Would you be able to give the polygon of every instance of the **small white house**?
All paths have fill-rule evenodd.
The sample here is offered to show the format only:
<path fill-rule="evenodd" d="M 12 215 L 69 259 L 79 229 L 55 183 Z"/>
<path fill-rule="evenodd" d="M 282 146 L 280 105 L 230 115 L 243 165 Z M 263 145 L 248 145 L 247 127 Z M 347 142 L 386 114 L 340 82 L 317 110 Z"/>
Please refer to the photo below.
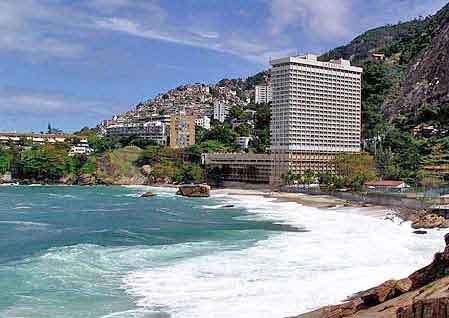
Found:
<path fill-rule="evenodd" d="M 236 145 L 240 147 L 242 149 L 248 149 L 249 147 L 249 142 L 253 139 L 250 137 L 237 137 L 236 141 Z"/>
<path fill-rule="evenodd" d="M 72 146 L 69 152 L 69 156 L 80 155 L 90 155 L 93 151 L 93 149 L 87 144 L 82 143 Z"/>

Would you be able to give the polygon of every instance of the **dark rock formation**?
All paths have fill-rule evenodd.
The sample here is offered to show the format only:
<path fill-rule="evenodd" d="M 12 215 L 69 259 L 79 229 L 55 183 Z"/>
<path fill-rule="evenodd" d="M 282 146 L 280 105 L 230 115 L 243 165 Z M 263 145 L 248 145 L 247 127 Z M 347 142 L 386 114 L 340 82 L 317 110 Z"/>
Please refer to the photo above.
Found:
<path fill-rule="evenodd" d="M 180 185 L 176 194 L 189 197 L 209 197 L 210 195 L 210 186 L 209 186 L 205 184 L 197 184 L 195 185 Z"/>
<path fill-rule="evenodd" d="M 416 230 L 412 232 L 415 234 L 421 234 L 419 235 L 427 234 L 427 231 L 423 230 Z"/>
<path fill-rule="evenodd" d="M 399 108 L 401 111 L 412 112 L 418 108 L 424 103 L 429 105 L 438 104 L 449 103 L 449 16 L 442 16 L 439 27 L 434 32 L 430 47 L 422 53 L 410 68 L 403 83 L 400 97 L 395 104 L 394 112 Z M 439 13 L 442 15 L 449 8 L 445 8 Z"/>

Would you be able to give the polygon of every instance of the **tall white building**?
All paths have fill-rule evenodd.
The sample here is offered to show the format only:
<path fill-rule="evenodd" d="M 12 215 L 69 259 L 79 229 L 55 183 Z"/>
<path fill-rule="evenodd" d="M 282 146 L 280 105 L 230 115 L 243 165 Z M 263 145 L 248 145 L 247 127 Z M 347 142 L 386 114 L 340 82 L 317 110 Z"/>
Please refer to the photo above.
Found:
<path fill-rule="evenodd" d="M 255 87 L 255 103 L 268 103 L 272 101 L 272 89 L 271 85 L 258 85 L 256 86 Z"/>
<path fill-rule="evenodd" d="M 228 116 L 230 106 L 225 104 L 224 102 L 218 101 L 214 103 L 214 112 L 213 117 L 216 121 L 217 120 L 222 123 L 225 121 L 227 114 Z"/>
<path fill-rule="evenodd" d="M 356 153 L 360 151 L 361 124 L 361 80 L 362 68 L 351 66 L 350 62 L 342 59 L 325 62 L 318 61 L 316 55 L 307 54 L 303 56 L 287 57 L 270 61 L 272 66 L 271 73 L 271 83 L 273 91 L 272 104 L 272 119 L 270 129 L 271 145 L 270 149 L 273 156 L 273 178 L 278 179 L 290 170 L 298 174 L 306 170 L 326 170 L 336 153 Z"/>

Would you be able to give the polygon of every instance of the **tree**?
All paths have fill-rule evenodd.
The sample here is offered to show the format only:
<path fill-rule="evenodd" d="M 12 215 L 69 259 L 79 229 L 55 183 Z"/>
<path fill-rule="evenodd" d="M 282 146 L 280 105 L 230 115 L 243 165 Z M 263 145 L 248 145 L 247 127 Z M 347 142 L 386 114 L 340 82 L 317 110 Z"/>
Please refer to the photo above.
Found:
<path fill-rule="evenodd" d="M 376 164 L 373 156 L 369 154 L 365 153 L 359 154 L 343 154 L 337 155 L 335 162 L 336 171 L 340 176 L 345 177 L 347 182 L 346 185 L 350 185 L 357 190 L 360 190 L 364 183 L 364 182 L 373 180 L 377 178 Z"/>
<path fill-rule="evenodd" d="M 11 172 L 12 154 L 8 151 L 0 149 L 0 174 L 4 174 L 8 172 Z"/>
<path fill-rule="evenodd" d="M 302 176 L 304 183 L 304 184 L 309 185 L 315 182 L 316 178 L 316 174 L 312 171 L 310 170 L 306 170 L 302 175 Z"/>

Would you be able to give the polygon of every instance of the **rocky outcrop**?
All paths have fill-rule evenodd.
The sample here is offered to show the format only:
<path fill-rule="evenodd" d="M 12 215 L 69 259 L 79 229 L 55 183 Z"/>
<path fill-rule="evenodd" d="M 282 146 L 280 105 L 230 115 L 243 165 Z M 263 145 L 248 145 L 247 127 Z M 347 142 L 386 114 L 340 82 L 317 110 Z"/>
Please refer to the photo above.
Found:
<path fill-rule="evenodd" d="M 404 81 L 400 98 L 394 103 L 395 107 L 389 112 L 396 112 L 400 110 L 407 112 L 413 112 L 423 104 L 433 105 L 438 104 L 449 103 L 449 16 L 447 16 L 449 11 L 449 6 L 445 6 L 434 19 L 437 19 L 439 26 L 434 32 L 430 46 L 426 51 L 422 53 L 410 68 Z"/>
<path fill-rule="evenodd" d="M 0 174 L 0 184 L 3 183 L 11 183 L 13 181 L 12 176 L 10 173 L 6 173 L 4 174 Z"/>
<path fill-rule="evenodd" d="M 141 197 L 146 198 L 153 197 L 157 195 L 152 192 L 145 192 L 147 193 L 143 193 L 141 196 Z"/>
<path fill-rule="evenodd" d="M 420 214 L 418 213 L 411 218 L 412 224 L 412 228 L 417 229 L 421 229 L 442 228 L 448 228 L 449 226 L 449 220 L 446 219 L 442 216 L 437 215 L 432 213 L 428 213 Z"/>
<path fill-rule="evenodd" d="M 210 186 L 205 184 L 197 184 L 193 185 L 180 185 L 176 194 L 188 197 L 209 197 L 210 195 Z"/>
<path fill-rule="evenodd" d="M 396 318 L 445 318 L 449 317 L 449 297 L 444 297 L 440 298 L 415 301 L 412 305 L 405 307 L 399 308 L 396 313 Z"/>
<path fill-rule="evenodd" d="M 309 313 L 298 316 L 295 318 L 336 318 L 351 317 L 368 318 L 380 317 L 385 318 L 389 317 L 408 318 L 449 318 L 449 313 L 447 307 L 449 296 L 449 233 L 445 237 L 446 248 L 443 252 L 435 254 L 434 259 L 431 264 L 417 271 L 406 278 L 399 280 L 390 280 L 378 286 L 363 292 L 358 293 L 342 304 L 333 306 L 328 306 Z"/>
<path fill-rule="evenodd" d="M 149 177 L 151 173 L 153 170 L 151 166 L 149 165 L 143 165 L 141 168 L 141 172 L 144 176 Z"/>
<path fill-rule="evenodd" d="M 91 175 L 83 174 L 78 177 L 76 183 L 78 185 L 84 185 L 82 186 L 90 185 L 94 185 L 96 184 L 96 180 L 95 176 Z"/>

